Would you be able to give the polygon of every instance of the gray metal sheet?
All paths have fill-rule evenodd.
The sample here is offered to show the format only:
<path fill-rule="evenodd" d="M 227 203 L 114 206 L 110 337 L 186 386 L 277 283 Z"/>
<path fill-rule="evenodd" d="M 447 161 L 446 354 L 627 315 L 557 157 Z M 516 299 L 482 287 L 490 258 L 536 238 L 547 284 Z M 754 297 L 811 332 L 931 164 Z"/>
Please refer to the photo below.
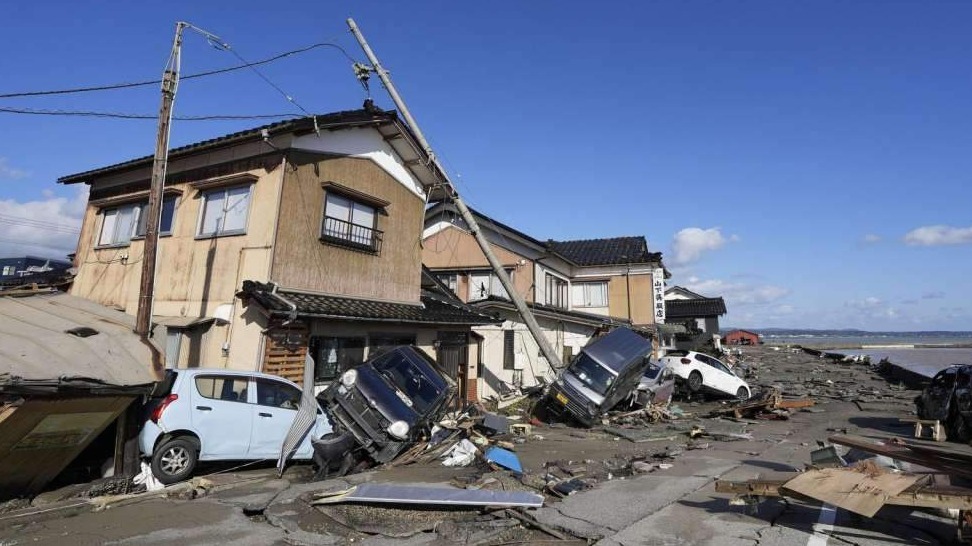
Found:
<path fill-rule="evenodd" d="M 645 338 L 625 327 L 620 327 L 595 341 L 581 350 L 603 365 L 617 372 L 622 371 L 631 360 L 651 351 L 651 343 Z"/>
<path fill-rule="evenodd" d="M 81 298 L 62 293 L 53 293 L 20 297 L 0 296 L 0 385 L 17 376 L 25 380 L 41 381 L 74 378 L 93 379 L 110 385 L 121 386 L 145 385 L 157 380 L 152 371 L 152 352 L 133 331 L 135 317 Z M 78 327 L 92 328 L 99 333 L 86 337 L 80 337 L 65 332 Z"/>
<path fill-rule="evenodd" d="M 448 487 L 432 487 L 424 485 L 386 484 L 366 483 L 335 494 L 324 494 L 312 504 L 332 504 L 345 502 L 468 506 L 504 506 L 539 507 L 543 505 L 544 497 L 538 494 L 516 491 L 499 491 L 460 489 Z"/>

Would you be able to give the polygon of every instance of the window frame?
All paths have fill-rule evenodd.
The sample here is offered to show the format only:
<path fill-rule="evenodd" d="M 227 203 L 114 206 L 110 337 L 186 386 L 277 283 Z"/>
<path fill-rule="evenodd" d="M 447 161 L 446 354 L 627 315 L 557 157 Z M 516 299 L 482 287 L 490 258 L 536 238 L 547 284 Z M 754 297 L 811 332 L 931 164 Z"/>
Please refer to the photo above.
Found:
<path fill-rule="evenodd" d="M 338 380 L 343 372 L 366 361 L 365 356 L 365 350 L 368 346 L 368 340 L 363 336 L 344 336 L 312 335 L 309 342 L 314 363 L 314 378 L 315 384 L 323 384 Z M 335 340 L 338 345 L 335 349 L 335 372 L 333 376 L 322 376 L 320 370 L 328 363 L 319 360 L 326 340 Z M 360 355 L 345 355 L 344 351 L 356 351 L 360 351 Z M 346 367 L 342 367 L 342 362 L 352 360 Z M 360 343 L 360 347 L 354 346 Z"/>
<path fill-rule="evenodd" d="M 174 195 L 164 195 L 162 202 L 161 219 L 164 219 L 165 209 L 166 203 L 171 203 L 171 214 L 168 229 L 163 229 L 163 223 L 160 222 L 158 235 L 161 237 L 171 236 L 173 231 L 173 226 L 175 222 L 175 216 L 178 203 L 178 196 Z M 134 234 L 131 240 L 140 240 L 145 238 L 147 227 L 144 217 L 148 207 L 148 202 L 140 203 L 137 216 L 135 222 Z"/>
<path fill-rule="evenodd" d="M 572 297 L 572 302 L 573 307 L 591 308 L 601 308 L 609 306 L 609 282 L 604 280 L 599 281 L 576 281 L 571 284 L 571 292 L 578 288 L 581 292 L 581 301 L 573 301 L 575 299 Z M 602 304 L 594 304 L 590 288 L 596 285 L 603 286 L 603 290 L 604 300 Z"/>
<path fill-rule="evenodd" d="M 117 248 L 129 246 L 133 238 L 135 238 L 135 233 L 143 205 L 139 202 L 129 202 L 101 208 L 98 213 L 102 216 L 100 227 L 97 234 L 95 249 L 109 248 Z M 128 228 L 129 233 L 127 238 L 123 240 L 114 240 L 118 233 L 118 229 L 117 216 L 122 209 L 131 209 L 131 220 Z M 112 226 L 113 236 L 111 242 L 103 242 L 106 224 L 111 213 L 115 216 Z"/>
<path fill-rule="evenodd" d="M 208 400 L 213 400 L 225 402 L 248 403 L 248 393 L 250 389 L 250 377 L 244 375 L 222 374 L 201 374 L 193 376 L 193 387 L 198 395 Z M 244 388 L 238 393 L 244 395 L 232 400 L 230 400 L 222 397 L 222 392 L 216 397 L 215 381 L 223 379 L 224 383 L 220 391 L 225 391 L 225 381 L 240 381 L 245 384 Z M 213 396 L 207 396 L 199 387 L 199 380 L 213 380 Z"/>
<path fill-rule="evenodd" d="M 564 309 L 568 309 L 569 303 L 569 297 L 570 285 L 569 281 L 549 272 L 545 272 L 544 287 L 544 305 Z M 555 291 L 561 304 L 556 303 L 552 296 Z"/>
<path fill-rule="evenodd" d="M 356 192 L 335 190 L 336 185 L 327 186 L 323 200 L 321 222 L 319 233 L 319 237 L 322 243 L 375 253 L 380 253 L 384 233 L 379 229 L 379 216 L 386 214 L 384 206 L 372 199 L 363 197 Z M 328 215 L 329 205 L 332 201 L 342 200 L 347 203 L 348 219 Z M 370 214 L 371 220 L 371 226 L 355 222 L 355 212 L 360 209 L 369 209 L 361 214 Z M 346 233 L 342 233 L 333 227 L 328 229 L 328 220 L 340 223 L 340 226 L 347 226 Z M 355 235 L 355 228 L 365 230 L 370 242 L 362 242 L 359 237 Z M 344 205 L 334 202 L 332 206 L 337 207 Z"/>
<path fill-rule="evenodd" d="M 249 214 L 253 199 L 253 182 L 248 183 L 224 185 L 202 188 L 200 190 L 201 204 L 199 210 L 195 239 L 206 239 L 229 236 L 245 235 L 248 229 L 249 219 Z M 246 211 L 244 215 L 243 227 L 230 230 L 225 230 L 225 220 L 222 227 L 210 233 L 203 233 L 207 211 L 211 196 L 221 192 L 223 197 L 222 214 L 221 218 L 225 219 L 227 211 L 226 206 L 230 191 L 246 188 Z"/>

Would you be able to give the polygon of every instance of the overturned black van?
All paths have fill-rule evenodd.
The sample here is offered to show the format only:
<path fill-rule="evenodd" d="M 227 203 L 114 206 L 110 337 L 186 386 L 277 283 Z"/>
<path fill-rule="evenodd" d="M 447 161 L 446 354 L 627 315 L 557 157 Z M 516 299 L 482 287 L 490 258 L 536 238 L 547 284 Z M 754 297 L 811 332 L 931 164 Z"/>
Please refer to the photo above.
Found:
<path fill-rule="evenodd" d="M 588 427 L 594 425 L 602 415 L 628 396 L 638 384 L 650 362 L 652 345 L 649 340 L 627 328 L 621 327 L 587 344 L 552 384 L 548 392 L 545 407 L 550 413 L 568 416 Z"/>

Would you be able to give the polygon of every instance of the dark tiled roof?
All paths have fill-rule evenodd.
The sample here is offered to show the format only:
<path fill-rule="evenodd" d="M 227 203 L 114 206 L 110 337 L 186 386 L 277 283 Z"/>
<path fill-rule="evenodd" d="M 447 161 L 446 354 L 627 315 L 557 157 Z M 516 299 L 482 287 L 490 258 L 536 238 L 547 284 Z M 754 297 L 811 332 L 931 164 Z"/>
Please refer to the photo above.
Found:
<path fill-rule="evenodd" d="M 726 314 L 727 310 L 723 298 L 719 297 L 715 298 L 709 298 L 678 300 L 665 300 L 666 313 L 666 317 L 675 319 L 682 318 L 696 318 L 718 316 Z"/>
<path fill-rule="evenodd" d="M 660 262 L 662 254 L 648 252 L 646 239 L 642 236 L 565 241 L 549 241 L 548 246 L 555 252 L 563 256 L 570 261 L 582 266 L 609 265 Z"/>
<path fill-rule="evenodd" d="M 296 304 L 298 317 L 367 321 L 455 325 L 474 325 L 501 322 L 497 318 L 464 304 L 457 299 L 447 297 L 435 292 L 422 290 L 421 304 L 413 305 L 308 293 L 278 289 L 277 294 Z M 252 299 L 273 314 L 286 315 L 291 309 L 269 293 L 273 286 L 253 281 L 244 281 L 243 288 L 238 297 Z"/>
<path fill-rule="evenodd" d="M 277 134 L 292 132 L 313 131 L 316 127 L 321 130 L 358 125 L 395 121 L 398 115 L 393 111 L 385 111 L 373 107 L 364 109 L 344 111 L 308 117 L 298 118 L 273 123 L 170 149 L 169 160 L 206 149 L 246 140 L 261 138 L 262 131 L 267 131 L 271 137 Z M 146 156 L 116 164 L 58 178 L 58 183 L 71 184 L 89 181 L 91 177 L 142 165 L 150 165 L 154 158 L 153 156 Z"/>

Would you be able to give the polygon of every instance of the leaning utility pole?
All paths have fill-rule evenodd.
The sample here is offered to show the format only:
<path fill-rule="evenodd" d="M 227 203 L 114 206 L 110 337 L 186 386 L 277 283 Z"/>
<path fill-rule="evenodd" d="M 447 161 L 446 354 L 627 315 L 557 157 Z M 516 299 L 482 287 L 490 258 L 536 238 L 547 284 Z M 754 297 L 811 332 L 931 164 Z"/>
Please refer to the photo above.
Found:
<path fill-rule="evenodd" d="M 517 292 L 509 276 L 492 251 L 489 243 L 481 231 L 477 222 L 472 213 L 462 200 L 443 167 L 396 89 L 389 76 L 366 41 L 353 19 L 349 18 L 347 24 L 372 65 L 370 69 L 377 73 L 387 91 L 432 163 L 442 175 L 445 189 L 472 233 L 492 268 L 538 345 L 543 355 L 555 370 L 563 367 L 561 360 L 543 333 L 541 328 L 523 299 Z"/>
<path fill-rule="evenodd" d="M 145 234 L 142 269 L 135 332 L 144 340 L 148 338 L 150 333 L 158 246 L 158 235 L 161 217 L 164 187 L 168 155 L 168 149 L 172 110 L 178 84 L 183 31 L 189 24 L 184 22 L 178 22 L 171 54 L 164 71 L 161 87 L 162 96 L 158 122 L 158 129 L 148 202 L 145 212 Z"/>

